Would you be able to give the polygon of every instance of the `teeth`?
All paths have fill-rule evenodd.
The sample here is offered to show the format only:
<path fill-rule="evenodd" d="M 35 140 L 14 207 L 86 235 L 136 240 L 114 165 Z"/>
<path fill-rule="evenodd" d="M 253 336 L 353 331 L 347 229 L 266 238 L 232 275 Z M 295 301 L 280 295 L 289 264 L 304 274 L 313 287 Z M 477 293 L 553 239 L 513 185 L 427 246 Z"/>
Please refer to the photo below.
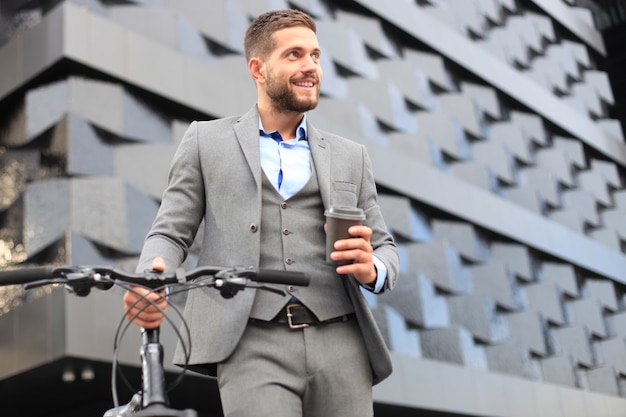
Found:
<path fill-rule="evenodd" d="M 313 87 L 313 82 L 299 82 L 301 83 L 296 83 L 296 85 L 300 86 L 309 87 Z"/>

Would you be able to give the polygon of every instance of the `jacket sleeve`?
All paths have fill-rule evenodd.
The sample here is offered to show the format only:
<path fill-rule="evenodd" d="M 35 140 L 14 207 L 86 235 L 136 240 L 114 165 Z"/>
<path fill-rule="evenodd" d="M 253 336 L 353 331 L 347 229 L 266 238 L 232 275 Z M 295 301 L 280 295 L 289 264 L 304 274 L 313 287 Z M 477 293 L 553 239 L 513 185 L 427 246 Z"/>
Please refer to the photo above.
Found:
<path fill-rule="evenodd" d="M 157 256 L 164 257 L 167 271 L 173 271 L 183 263 L 194 240 L 205 211 L 205 204 L 203 179 L 198 149 L 198 123 L 194 121 L 187 130 L 175 154 L 170 167 L 168 185 L 163 194 L 159 210 L 145 241 L 137 268 L 138 272 L 151 268 L 152 259 Z"/>
<path fill-rule="evenodd" d="M 372 236 L 371 241 L 374 251 L 374 255 L 380 259 L 385 265 L 387 269 L 387 275 L 385 283 L 382 289 L 379 293 L 392 289 L 396 283 L 399 271 L 399 258 L 398 249 L 391 236 L 387 228 L 378 203 L 378 195 L 373 173 L 371 161 L 365 146 L 361 145 L 363 166 L 360 192 L 358 205 L 365 211 L 366 217 L 366 225 L 372 229 Z"/>

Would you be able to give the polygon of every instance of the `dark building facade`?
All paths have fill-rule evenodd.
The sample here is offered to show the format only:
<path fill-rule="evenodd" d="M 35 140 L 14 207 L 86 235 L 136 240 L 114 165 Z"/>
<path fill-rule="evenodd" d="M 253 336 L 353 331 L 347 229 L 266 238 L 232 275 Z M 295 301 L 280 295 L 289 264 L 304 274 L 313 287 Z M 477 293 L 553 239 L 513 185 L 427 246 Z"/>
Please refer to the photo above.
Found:
<path fill-rule="evenodd" d="M 309 115 L 316 125 L 365 144 L 371 155 L 385 218 L 401 250 L 402 274 L 396 290 L 369 300 L 394 357 L 394 375 L 375 388 L 376 416 L 574 417 L 616 417 L 626 415 L 626 147 L 623 134 L 623 82 L 614 77 L 618 50 L 590 2 L 571 0 L 213 0 L 33 0 L 0 2 L 0 269 L 46 264 L 111 265 L 132 271 L 166 183 L 169 163 L 189 121 L 245 113 L 256 97 L 242 52 L 243 34 L 251 18 L 270 9 L 293 7 L 307 11 L 316 18 L 324 68 L 321 105 Z M 111 406 L 110 381 L 115 331 L 122 320 L 121 291 L 96 292 L 80 299 L 55 286 L 26 291 L 17 286 L 0 288 L 0 409 L 17 410 L 13 416 L 97 416 Z M 171 395 L 174 406 L 197 408 L 202 416 L 220 416 L 219 399 L 213 380 L 189 374 Z M 121 342 L 118 357 L 132 384 L 136 382 L 139 335 L 130 327 Z M 169 364 L 176 336 L 170 325 L 163 328 L 167 367 L 173 379 L 178 371 Z M 131 391 L 120 384 L 121 401 L 127 400 Z"/>

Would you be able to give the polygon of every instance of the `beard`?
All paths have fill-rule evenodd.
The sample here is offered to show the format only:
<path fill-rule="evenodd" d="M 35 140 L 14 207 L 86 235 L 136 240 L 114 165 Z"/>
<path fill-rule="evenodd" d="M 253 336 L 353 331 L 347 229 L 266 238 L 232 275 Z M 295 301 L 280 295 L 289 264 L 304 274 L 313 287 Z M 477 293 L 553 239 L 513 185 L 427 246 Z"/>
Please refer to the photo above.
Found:
<path fill-rule="evenodd" d="M 319 80 L 315 76 L 317 93 L 314 98 L 299 99 L 291 88 L 289 83 L 281 83 L 271 72 L 270 75 L 267 79 L 266 88 L 266 92 L 268 96 L 272 101 L 274 109 L 280 112 L 288 112 L 303 113 L 315 109 L 318 103 L 319 93 Z"/>

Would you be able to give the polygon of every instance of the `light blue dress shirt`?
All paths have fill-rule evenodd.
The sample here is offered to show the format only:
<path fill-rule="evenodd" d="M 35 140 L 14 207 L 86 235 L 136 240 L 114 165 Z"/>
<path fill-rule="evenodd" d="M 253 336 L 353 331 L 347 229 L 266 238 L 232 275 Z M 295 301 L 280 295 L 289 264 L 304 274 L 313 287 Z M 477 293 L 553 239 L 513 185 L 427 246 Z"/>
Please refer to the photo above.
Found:
<path fill-rule="evenodd" d="M 275 188 L 284 199 L 288 199 L 305 186 L 312 173 L 306 119 L 306 114 L 296 129 L 296 138 L 284 141 L 279 132 L 275 131 L 266 132 L 259 118 L 259 127 L 261 163 L 264 173 Z M 362 286 L 376 294 L 382 290 L 387 274 L 387 268 L 380 259 L 374 255 L 373 259 L 377 272 L 377 279 L 374 286 Z"/>

